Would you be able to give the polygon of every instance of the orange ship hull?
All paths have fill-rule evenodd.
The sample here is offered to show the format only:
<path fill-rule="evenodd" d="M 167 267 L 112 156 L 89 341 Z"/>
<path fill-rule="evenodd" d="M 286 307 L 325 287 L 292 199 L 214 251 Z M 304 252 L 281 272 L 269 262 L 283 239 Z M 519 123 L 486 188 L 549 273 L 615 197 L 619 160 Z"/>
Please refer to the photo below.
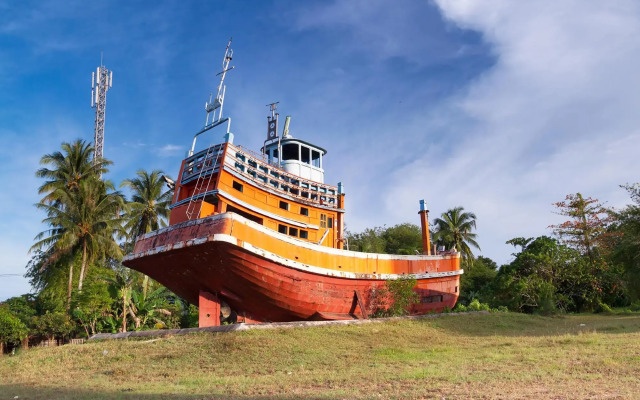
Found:
<path fill-rule="evenodd" d="M 203 306 L 203 294 L 214 293 L 217 300 L 222 300 L 247 321 L 288 321 L 306 319 L 331 319 L 360 318 L 375 311 L 378 305 L 375 292 L 385 285 L 386 280 L 412 276 L 418 283 L 414 289 L 420 296 L 420 302 L 412 307 L 411 314 L 420 314 L 440 311 L 454 306 L 458 297 L 459 279 L 461 274 L 459 254 L 402 256 L 364 253 L 329 248 L 279 234 L 233 213 L 223 213 L 200 219 L 180 223 L 140 237 L 132 254 L 126 257 L 123 263 L 127 266 L 149 275 L 189 302 Z"/>

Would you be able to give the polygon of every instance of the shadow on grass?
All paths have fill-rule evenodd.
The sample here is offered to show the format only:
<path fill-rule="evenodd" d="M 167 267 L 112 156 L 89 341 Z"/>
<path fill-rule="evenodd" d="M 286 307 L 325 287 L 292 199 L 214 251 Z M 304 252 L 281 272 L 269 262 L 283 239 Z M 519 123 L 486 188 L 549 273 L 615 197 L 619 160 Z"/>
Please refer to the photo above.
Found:
<path fill-rule="evenodd" d="M 60 388 L 43 386 L 0 384 L 0 399 L 36 400 L 43 399 L 111 399 L 140 399 L 144 400 L 157 399 L 191 400 L 228 399 L 232 400 L 269 399 L 282 399 L 286 400 L 301 399 L 307 398 L 299 395 L 273 394 L 269 394 L 262 396 L 231 395 L 222 393 L 209 395 L 205 394 L 152 393 L 140 393 L 128 388 L 124 384 L 122 389 L 114 388 L 114 391 L 102 391 L 86 390 L 70 388 Z M 317 396 L 308 398 L 319 398 Z"/>
<path fill-rule="evenodd" d="M 548 336 L 590 333 L 619 334 L 640 332 L 640 313 L 626 314 L 572 314 L 549 316 L 534 315 L 508 312 L 508 313 L 475 314 L 459 315 L 452 314 L 438 318 L 416 320 L 420 323 L 428 323 L 437 328 L 446 330 L 458 335 L 469 336 Z"/>

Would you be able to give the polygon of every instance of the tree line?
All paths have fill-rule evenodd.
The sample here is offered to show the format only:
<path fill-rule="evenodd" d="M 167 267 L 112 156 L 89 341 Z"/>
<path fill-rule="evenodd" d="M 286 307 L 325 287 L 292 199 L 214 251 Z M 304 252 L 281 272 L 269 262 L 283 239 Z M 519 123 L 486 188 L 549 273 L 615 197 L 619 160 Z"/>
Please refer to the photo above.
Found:
<path fill-rule="evenodd" d="M 568 219 L 563 223 L 550 226 L 550 235 L 533 238 L 515 237 L 505 243 L 514 247 L 513 259 L 510 263 L 500 266 L 488 257 L 474 255 L 471 248 L 480 249 L 476 240 L 476 215 L 459 207 L 450 209 L 434 220 L 430 233 L 437 247 L 456 250 L 461 253 L 464 273 L 461 277 L 461 289 L 457 309 L 462 310 L 471 303 L 486 305 L 486 309 L 500 309 L 518 312 L 549 314 L 563 312 L 610 312 L 615 308 L 640 311 L 640 183 L 621 186 L 629 193 L 630 203 L 620 210 L 605 207 L 601 202 L 578 193 L 566 196 L 565 200 L 553 204 L 557 213 Z M 421 229 L 413 224 L 406 223 L 388 227 L 368 228 L 359 233 L 348 233 L 350 248 L 357 251 L 397 254 L 422 254 Z"/>
<path fill-rule="evenodd" d="M 43 156 L 40 161 L 42 166 L 35 174 L 44 181 L 37 191 L 43 198 L 34 206 L 46 215 L 43 221 L 47 229 L 37 235 L 31 249 L 32 257 L 25 269 L 35 293 L 11 298 L 0 305 L 0 346 L 25 344 L 30 339 L 47 339 L 89 336 L 99 332 L 115 332 L 136 329 L 195 326 L 197 322 L 197 309 L 183 301 L 161 285 L 142 274 L 124 267 L 120 262 L 122 256 L 131 250 L 137 236 L 166 225 L 172 193 L 164 184 L 163 172 L 139 170 L 134 178 L 124 179 L 119 188 L 128 188 L 132 195 L 128 198 L 109 181 L 102 178 L 112 163 L 102 158 L 94 159 L 94 148 L 80 139 L 70 143 L 62 143 L 60 150 Z"/>
<path fill-rule="evenodd" d="M 62 143 L 60 150 L 43 156 L 36 175 L 44 181 L 38 190 L 42 198 L 35 206 L 45 215 L 43 222 L 48 228 L 36 236 L 26 272 L 35 293 L 11 298 L 0 304 L 0 355 L 6 346 L 25 345 L 30 340 L 86 337 L 99 332 L 121 332 L 129 330 L 187 327 L 197 326 L 197 309 L 145 275 L 121 265 L 122 256 L 132 250 L 136 237 L 166 225 L 172 193 L 164 184 L 163 172 L 139 170 L 134 178 L 124 180 L 119 187 L 130 189 L 129 199 L 109 181 L 102 178 L 112 163 L 105 159 L 94 159 L 92 147 L 81 139 L 70 143 Z M 629 195 L 631 203 L 620 210 L 609 209 L 597 200 L 575 193 L 554 204 L 558 214 L 566 217 L 566 222 L 550 227 L 550 235 L 533 238 L 516 237 L 506 242 L 514 248 L 513 261 L 500 267 L 490 258 L 473 254 L 478 249 L 476 215 L 460 207 L 449 209 L 433 220 L 429 232 L 437 248 L 460 251 L 465 272 L 462 276 L 458 309 L 464 309 L 468 305 L 530 313 L 540 313 L 608 311 L 619 306 L 640 311 L 640 184 L 623 185 Z M 346 234 L 350 250 L 374 253 L 403 254 L 422 254 L 422 231 L 414 224 L 404 223 L 389 227 L 376 227 Z"/>

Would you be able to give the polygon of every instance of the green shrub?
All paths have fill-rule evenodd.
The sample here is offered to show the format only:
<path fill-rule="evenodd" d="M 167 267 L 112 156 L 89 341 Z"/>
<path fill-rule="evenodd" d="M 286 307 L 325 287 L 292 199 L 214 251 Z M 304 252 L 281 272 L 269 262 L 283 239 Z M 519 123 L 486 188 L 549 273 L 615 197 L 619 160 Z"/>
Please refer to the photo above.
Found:
<path fill-rule="evenodd" d="M 413 290 L 418 282 L 411 276 L 395 280 L 387 280 L 384 287 L 380 288 L 375 292 L 374 299 L 376 306 L 376 310 L 372 317 L 382 317 L 401 316 L 409 314 L 411 307 L 420 300 L 420 295 Z"/>

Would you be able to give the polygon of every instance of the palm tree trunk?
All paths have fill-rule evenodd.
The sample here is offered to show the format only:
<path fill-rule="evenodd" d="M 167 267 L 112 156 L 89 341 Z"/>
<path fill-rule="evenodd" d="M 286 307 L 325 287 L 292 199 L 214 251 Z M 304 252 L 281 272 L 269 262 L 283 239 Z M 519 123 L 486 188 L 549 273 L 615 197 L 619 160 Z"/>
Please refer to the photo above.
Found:
<path fill-rule="evenodd" d="M 126 289 L 127 288 L 123 289 L 123 300 L 122 307 L 123 305 L 122 320 L 122 333 L 126 332 L 126 324 L 127 304 L 127 294 L 128 290 Z"/>
<path fill-rule="evenodd" d="M 67 298 L 66 310 L 69 311 L 72 291 L 73 271 L 73 259 L 70 264 L 69 271 L 68 291 Z"/>
<path fill-rule="evenodd" d="M 87 255 L 86 241 L 83 241 L 83 247 L 82 264 L 79 278 L 79 282 L 78 289 L 80 293 L 82 290 L 83 280 L 84 278 L 86 265 Z"/>
<path fill-rule="evenodd" d="M 132 318 L 133 318 L 135 326 L 136 331 L 137 330 L 139 329 L 141 325 L 141 321 L 140 318 L 137 317 L 131 308 L 129 308 L 129 313 Z"/>
<path fill-rule="evenodd" d="M 145 299 L 146 300 L 148 288 L 149 280 L 149 278 L 146 274 L 143 279 L 143 299 Z"/>

